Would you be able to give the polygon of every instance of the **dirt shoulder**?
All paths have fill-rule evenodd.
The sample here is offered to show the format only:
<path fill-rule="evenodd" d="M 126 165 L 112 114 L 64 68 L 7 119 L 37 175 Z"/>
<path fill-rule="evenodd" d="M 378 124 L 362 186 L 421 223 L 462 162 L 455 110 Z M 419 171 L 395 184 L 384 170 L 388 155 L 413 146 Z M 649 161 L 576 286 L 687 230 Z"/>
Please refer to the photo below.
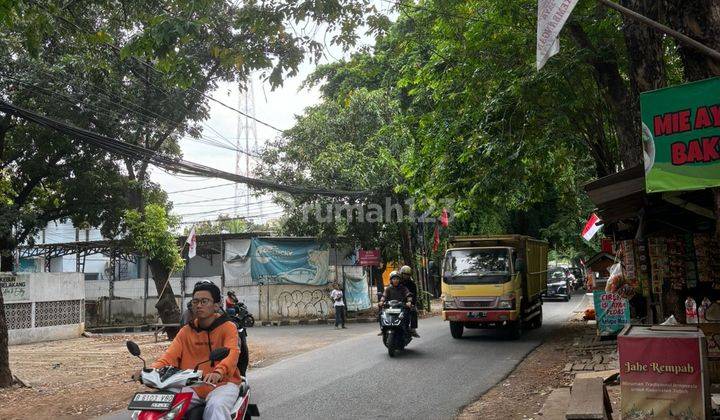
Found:
<path fill-rule="evenodd" d="M 154 342 L 153 334 L 133 334 L 84 337 L 75 339 L 16 346 L 10 346 L 11 368 L 14 374 L 27 384 L 29 388 L 0 389 L 0 419 L 18 419 L 50 417 L 79 419 L 90 418 L 126 408 L 131 396 L 142 387 L 128 380 L 132 372 L 140 367 L 138 360 L 128 354 L 125 343 L 128 339 L 138 343 L 146 360 L 152 361 L 165 351 L 169 345 L 169 341 Z M 334 339 L 330 336 L 324 340 L 318 340 L 314 337 L 296 337 L 286 340 L 281 337 L 248 340 L 252 364 L 249 368 L 266 366 L 284 358 L 318 348 L 331 343 Z M 271 346 L 271 341 L 280 344 Z"/>

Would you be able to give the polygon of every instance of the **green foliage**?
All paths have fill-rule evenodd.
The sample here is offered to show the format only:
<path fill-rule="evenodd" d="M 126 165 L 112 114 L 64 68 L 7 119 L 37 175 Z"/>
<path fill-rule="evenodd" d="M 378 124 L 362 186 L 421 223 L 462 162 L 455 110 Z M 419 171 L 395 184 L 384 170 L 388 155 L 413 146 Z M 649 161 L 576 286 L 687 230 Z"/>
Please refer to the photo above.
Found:
<path fill-rule="evenodd" d="M 168 215 L 164 207 L 156 204 L 151 204 L 145 207 L 144 215 L 135 210 L 127 210 L 124 215 L 123 226 L 128 234 L 127 239 L 135 249 L 152 260 L 158 261 L 170 271 L 180 271 L 184 265 L 176 239 L 170 230 L 177 225 L 177 220 Z"/>
<path fill-rule="evenodd" d="M 229 215 L 221 215 L 214 221 L 205 221 L 195 224 L 195 228 L 196 234 L 211 234 L 228 233 L 232 234 L 237 233 L 242 233 L 250 231 L 252 225 L 246 221 Z M 191 227 L 186 227 L 184 230 L 185 235 L 189 234 Z"/>

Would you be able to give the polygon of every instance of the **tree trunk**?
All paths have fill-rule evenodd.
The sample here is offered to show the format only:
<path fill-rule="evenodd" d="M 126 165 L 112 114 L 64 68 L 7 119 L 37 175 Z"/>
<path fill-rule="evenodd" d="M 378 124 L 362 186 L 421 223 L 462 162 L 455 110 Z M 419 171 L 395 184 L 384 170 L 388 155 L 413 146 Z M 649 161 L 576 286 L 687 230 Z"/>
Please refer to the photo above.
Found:
<path fill-rule="evenodd" d="M 717 1 L 701 0 L 687 0 L 683 1 L 673 0 L 666 0 L 667 16 L 669 26 L 711 48 L 720 50 L 720 5 Z M 720 75 L 720 63 L 699 50 L 676 42 L 679 54 L 683 62 L 685 78 L 689 81 L 701 80 Z"/>
<path fill-rule="evenodd" d="M 622 113 L 632 119 L 631 132 L 619 137 L 619 145 L 621 160 L 626 169 L 642 163 L 641 126 L 639 99 L 639 94 L 646 91 L 665 87 L 667 82 L 664 58 L 663 35 L 657 30 L 623 15 L 623 30 L 625 42 L 627 48 L 630 67 L 630 95 Z M 620 0 L 621 4 L 654 20 L 659 20 L 660 10 L 657 0 Z"/>
<path fill-rule="evenodd" d="M 170 272 L 164 265 L 157 261 L 149 260 L 148 265 L 152 273 L 153 280 L 155 284 L 159 297 L 156 307 L 159 316 L 163 323 L 178 323 L 180 319 L 181 313 L 178 307 L 172 287 L 169 280 Z M 176 331 L 168 331 L 168 337 L 173 340 Z"/>
<path fill-rule="evenodd" d="M 9 366 L 8 335 L 8 326 L 6 320 L 2 291 L 0 288 L 0 388 L 5 388 L 11 386 L 13 382 L 13 378 Z"/>
<path fill-rule="evenodd" d="M 412 243 L 410 232 L 406 223 L 401 223 L 399 229 L 400 238 L 401 246 L 401 255 L 404 261 L 404 265 L 413 266 L 414 262 L 413 254 Z"/>

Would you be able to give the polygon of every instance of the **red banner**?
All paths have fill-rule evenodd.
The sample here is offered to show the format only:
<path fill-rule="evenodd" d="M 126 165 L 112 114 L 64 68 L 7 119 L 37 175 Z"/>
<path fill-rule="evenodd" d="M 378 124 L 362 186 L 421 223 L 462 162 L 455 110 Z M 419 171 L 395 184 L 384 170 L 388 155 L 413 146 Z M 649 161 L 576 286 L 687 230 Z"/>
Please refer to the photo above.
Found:
<path fill-rule="evenodd" d="M 698 338 L 619 336 L 618 343 L 621 381 L 622 411 L 622 418 L 690 418 L 705 419 L 705 384 L 703 378 L 703 368 L 701 347 L 702 341 Z"/>

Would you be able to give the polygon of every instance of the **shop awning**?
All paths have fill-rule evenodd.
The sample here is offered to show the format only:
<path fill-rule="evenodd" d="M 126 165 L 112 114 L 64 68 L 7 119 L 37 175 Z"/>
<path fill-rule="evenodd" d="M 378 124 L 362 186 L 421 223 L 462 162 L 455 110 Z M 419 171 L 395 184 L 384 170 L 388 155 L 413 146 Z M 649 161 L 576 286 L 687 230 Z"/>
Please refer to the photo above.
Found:
<path fill-rule="evenodd" d="M 632 168 L 624 170 L 589 183 L 584 187 L 590 199 L 597 207 L 596 212 L 605 223 L 610 223 L 625 219 L 637 217 L 645 202 L 646 195 L 645 186 L 644 169 L 642 164 Z"/>

